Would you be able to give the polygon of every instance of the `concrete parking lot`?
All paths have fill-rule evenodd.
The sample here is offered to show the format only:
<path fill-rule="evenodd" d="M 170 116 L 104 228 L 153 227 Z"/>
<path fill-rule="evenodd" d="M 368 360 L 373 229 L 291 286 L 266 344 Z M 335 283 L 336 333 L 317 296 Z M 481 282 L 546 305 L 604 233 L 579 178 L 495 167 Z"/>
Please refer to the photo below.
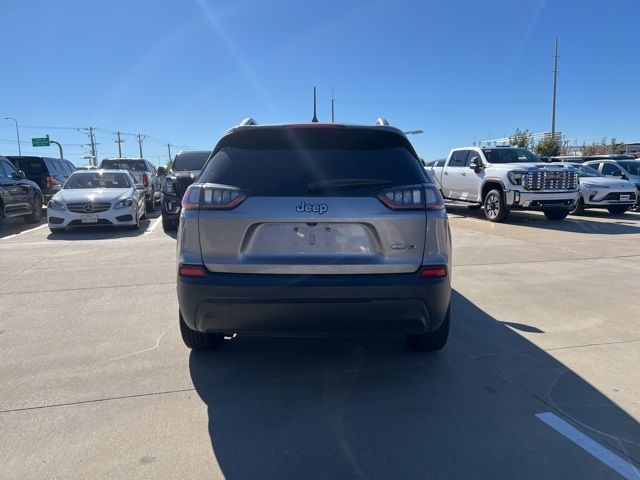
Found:
<path fill-rule="evenodd" d="M 553 223 L 536 213 L 514 213 L 506 225 L 483 221 L 481 212 L 458 207 L 450 209 L 454 248 L 452 337 L 446 348 L 436 355 L 408 351 L 403 338 L 349 339 L 293 339 L 233 338 L 215 353 L 191 353 L 182 343 L 178 329 L 175 287 L 175 238 L 164 233 L 156 217 L 144 223 L 140 231 L 91 229 L 51 235 L 46 227 L 8 221 L 0 237 L 0 479 L 162 478 L 293 479 L 356 478 L 394 479 L 519 478 L 640 478 L 640 374 L 640 294 L 640 213 L 617 216 L 595 212 Z M 597 459 L 597 444 L 609 451 L 608 462 Z"/>

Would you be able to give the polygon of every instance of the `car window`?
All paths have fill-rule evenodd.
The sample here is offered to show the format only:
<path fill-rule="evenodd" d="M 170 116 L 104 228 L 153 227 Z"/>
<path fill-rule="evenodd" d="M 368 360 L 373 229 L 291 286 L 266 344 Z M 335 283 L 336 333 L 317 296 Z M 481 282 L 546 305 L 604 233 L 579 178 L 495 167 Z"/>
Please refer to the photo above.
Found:
<path fill-rule="evenodd" d="M 465 166 L 470 166 L 474 160 L 475 159 L 476 164 L 482 164 L 482 161 L 479 153 L 475 151 L 469 151 L 469 153 L 465 163 Z"/>
<path fill-rule="evenodd" d="M 172 171 L 194 171 L 201 170 L 206 162 L 211 152 L 182 152 L 176 156 L 171 167 Z"/>
<path fill-rule="evenodd" d="M 131 188 L 130 176 L 126 173 L 110 172 L 77 172 L 70 176 L 63 188 L 66 189 L 82 189 L 105 188 Z"/>
<path fill-rule="evenodd" d="M 321 129 L 284 129 L 274 128 L 256 132 L 241 131 L 225 137 L 217 147 L 215 155 L 203 170 L 200 181 L 234 186 L 247 190 L 250 194 L 262 196 L 357 195 L 374 188 L 380 190 L 381 186 L 413 185 L 427 181 L 425 172 L 406 139 L 396 133 L 367 129 L 338 132 Z M 361 186 L 356 188 L 317 188 L 320 182 L 360 180 Z"/>
<path fill-rule="evenodd" d="M 601 177 L 602 175 L 596 170 L 590 166 L 579 164 L 570 164 L 576 168 L 577 168 L 579 177 Z"/>
<path fill-rule="evenodd" d="M 452 153 L 451 159 L 449 163 L 449 167 L 465 167 L 467 157 L 469 152 L 466 150 L 459 150 Z"/>
<path fill-rule="evenodd" d="M 147 168 L 144 160 L 127 160 L 109 159 L 105 159 L 100 163 L 100 168 L 105 169 L 116 169 L 123 170 L 136 171 L 140 172 L 147 171 Z"/>
<path fill-rule="evenodd" d="M 14 171 L 11 168 L 9 163 L 1 159 L 0 164 L 0 176 L 5 177 L 11 177 L 11 173 Z"/>
<path fill-rule="evenodd" d="M 610 176 L 611 175 L 615 175 L 617 176 L 622 174 L 622 172 L 620 168 L 615 164 L 611 163 L 604 163 L 603 167 L 602 168 L 602 174 Z"/>
<path fill-rule="evenodd" d="M 13 159 L 17 161 L 17 167 L 22 170 L 28 175 L 41 175 L 47 171 L 43 159 L 35 157 L 18 157 Z"/>
<path fill-rule="evenodd" d="M 627 160 L 623 161 L 618 162 L 626 171 L 632 175 L 640 175 L 640 161 L 634 160 Z"/>

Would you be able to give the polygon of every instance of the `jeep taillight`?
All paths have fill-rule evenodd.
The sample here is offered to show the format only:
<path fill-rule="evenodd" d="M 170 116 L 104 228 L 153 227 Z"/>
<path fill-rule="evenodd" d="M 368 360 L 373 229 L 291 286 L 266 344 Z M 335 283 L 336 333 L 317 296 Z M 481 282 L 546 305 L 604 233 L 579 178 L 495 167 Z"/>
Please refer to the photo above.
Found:
<path fill-rule="evenodd" d="M 206 185 L 192 185 L 188 187 L 182 201 L 182 207 L 186 210 L 230 210 L 235 208 L 243 202 L 246 198 L 246 194 L 239 190 L 230 187 L 226 187 L 204 184 Z"/>
<path fill-rule="evenodd" d="M 444 208 L 444 201 L 438 189 L 431 186 L 415 186 L 411 187 L 402 187 L 388 190 L 378 195 L 378 198 L 384 205 L 393 210 L 439 210 Z"/>

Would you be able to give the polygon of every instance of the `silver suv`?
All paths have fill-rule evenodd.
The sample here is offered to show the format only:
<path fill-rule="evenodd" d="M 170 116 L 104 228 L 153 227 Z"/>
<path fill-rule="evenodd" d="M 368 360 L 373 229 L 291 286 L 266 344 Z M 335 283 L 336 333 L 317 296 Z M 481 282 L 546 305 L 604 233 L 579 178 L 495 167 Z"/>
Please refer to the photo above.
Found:
<path fill-rule="evenodd" d="M 406 135 L 381 120 L 376 126 L 357 126 L 319 123 L 258 126 L 251 119 L 229 130 L 216 145 L 204 170 L 184 194 L 177 243 L 179 320 L 183 339 L 188 347 L 199 350 L 215 347 L 231 334 L 293 336 L 407 334 L 409 345 L 418 350 L 439 350 L 447 343 L 450 321 L 451 236 L 443 200 L 437 187 L 431 183 Z"/>

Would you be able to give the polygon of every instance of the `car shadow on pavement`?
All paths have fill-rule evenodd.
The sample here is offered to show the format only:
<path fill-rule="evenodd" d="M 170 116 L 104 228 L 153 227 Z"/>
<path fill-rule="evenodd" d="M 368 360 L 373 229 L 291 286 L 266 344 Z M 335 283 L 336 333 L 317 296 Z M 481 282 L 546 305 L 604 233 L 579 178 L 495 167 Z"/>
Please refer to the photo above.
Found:
<path fill-rule="evenodd" d="M 626 213 L 622 215 L 613 215 L 605 211 L 590 210 L 580 215 L 571 215 L 560 221 L 550 221 L 540 212 L 512 211 L 505 222 L 510 225 L 576 233 L 611 235 L 634 234 L 640 233 L 640 215 L 634 212 Z M 485 218 L 482 210 L 471 210 L 464 206 L 453 205 L 447 205 L 447 211 L 458 217 L 479 219 L 489 222 Z M 607 223 L 601 220 L 614 220 Z"/>
<path fill-rule="evenodd" d="M 80 227 L 67 229 L 61 232 L 51 233 L 47 236 L 47 240 L 54 240 L 75 241 L 80 240 L 84 241 L 91 240 L 102 240 L 120 238 L 137 237 L 143 235 L 152 222 L 159 217 L 159 213 L 148 214 L 146 219 L 140 221 L 139 229 L 135 230 L 130 227 L 122 226 L 108 226 L 102 227 L 94 226 Z"/>
<path fill-rule="evenodd" d="M 554 412 L 617 454 L 640 460 L 640 428 L 637 422 L 603 394 L 557 360 L 454 291 L 452 300 L 452 338 L 444 350 L 433 355 L 408 351 L 403 338 L 345 339 L 284 339 L 235 337 L 215 352 L 191 352 L 189 362 L 190 372 L 196 391 L 208 408 L 208 430 L 214 455 L 225 479 L 372 478 L 610 478 L 615 473 L 533 416 L 542 412 Z"/>
<path fill-rule="evenodd" d="M 41 222 L 35 223 L 27 223 L 23 217 L 3 218 L 0 227 L 0 239 L 30 230 L 46 223 L 46 209 L 43 209 Z"/>

